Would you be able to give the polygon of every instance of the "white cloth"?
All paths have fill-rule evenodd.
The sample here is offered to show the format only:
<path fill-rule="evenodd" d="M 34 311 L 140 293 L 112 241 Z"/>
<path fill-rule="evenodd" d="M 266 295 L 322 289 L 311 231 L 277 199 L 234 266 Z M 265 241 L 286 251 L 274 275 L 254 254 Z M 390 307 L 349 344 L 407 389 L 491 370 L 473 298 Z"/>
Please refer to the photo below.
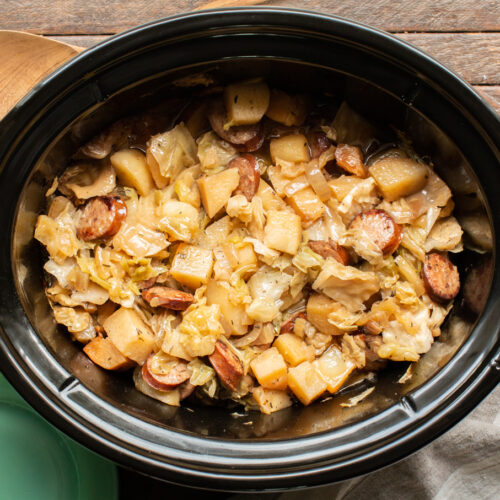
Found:
<path fill-rule="evenodd" d="M 500 500 L 500 385 L 469 415 L 446 433 L 422 449 L 402 461 L 367 475 L 324 487 L 285 493 L 278 495 L 270 495 L 269 499 L 290 500 L 455 500 Z M 254 495 L 236 495 L 233 500 L 247 499 Z M 266 500 L 268 496 L 256 495 Z"/>

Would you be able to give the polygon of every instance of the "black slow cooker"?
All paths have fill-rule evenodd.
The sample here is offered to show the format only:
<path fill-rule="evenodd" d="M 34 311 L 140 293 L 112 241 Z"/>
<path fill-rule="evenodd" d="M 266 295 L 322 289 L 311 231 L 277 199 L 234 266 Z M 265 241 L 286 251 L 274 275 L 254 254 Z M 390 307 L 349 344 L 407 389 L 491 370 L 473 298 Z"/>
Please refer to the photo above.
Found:
<path fill-rule="evenodd" d="M 12 384 L 45 418 L 84 445 L 122 465 L 171 482 L 210 489 L 245 490 L 292 488 L 323 484 L 362 474 L 403 458 L 443 433 L 471 410 L 493 389 L 500 377 L 499 309 L 500 305 L 500 272 L 495 262 L 498 241 L 494 237 L 500 226 L 500 119 L 469 86 L 436 61 L 409 44 L 383 32 L 346 20 L 298 10 L 241 8 L 185 14 L 148 24 L 111 38 L 77 56 L 34 88 L 0 123 L 0 223 L 5 233 L 0 243 L 0 368 Z M 474 287 L 489 297 L 482 311 L 471 311 L 459 296 L 441 337 L 419 363 L 410 383 L 400 384 L 401 369 L 390 369 L 380 374 L 373 395 L 352 408 L 341 408 L 336 398 L 304 408 L 295 406 L 269 416 L 215 407 L 168 407 L 137 392 L 128 376 L 105 372 L 91 363 L 53 319 L 43 291 L 42 256 L 33 236 L 36 217 L 44 208 L 46 190 L 76 148 L 107 124 L 171 96 L 188 99 L 199 73 L 211 74 L 217 83 L 263 75 L 272 85 L 339 97 L 373 121 L 404 132 L 418 152 L 426 155 L 453 190 L 458 211 L 486 219 L 492 247 L 488 249 L 493 271 L 475 272 Z M 484 256 L 468 250 L 458 262 L 462 280 L 466 280 Z"/>

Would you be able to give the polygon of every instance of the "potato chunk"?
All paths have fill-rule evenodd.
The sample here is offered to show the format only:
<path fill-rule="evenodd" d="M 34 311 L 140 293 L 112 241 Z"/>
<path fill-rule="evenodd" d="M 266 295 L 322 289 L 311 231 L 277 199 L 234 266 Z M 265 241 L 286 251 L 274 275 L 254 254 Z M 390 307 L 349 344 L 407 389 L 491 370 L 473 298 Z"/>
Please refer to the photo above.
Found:
<path fill-rule="evenodd" d="M 222 315 L 220 321 L 227 335 L 242 335 L 248 332 L 248 325 L 252 323 L 246 312 L 243 304 L 233 304 L 230 300 L 229 296 L 232 290 L 229 283 L 211 279 L 208 283 L 206 293 L 207 305 L 218 304 Z"/>
<path fill-rule="evenodd" d="M 327 386 L 327 390 L 332 394 L 338 391 L 342 386 L 356 366 L 352 361 L 344 359 L 339 348 L 335 346 L 331 346 L 320 358 L 313 362 L 318 373 L 325 382 Z"/>
<path fill-rule="evenodd" d="M 113 154 L 110 158 L 111 163 L 116 173 L 118 178 L 123 185 L 135 188 L 139 195 L 144 196 L 148 195 L 151 190 L 155 188 L 154 181 L 147 166 L 145 154 L 135 149 L 123 149 Z"/>
<path fill-rule="evenodd" d="M 202 247 L 211 249 L 223 244 L 228 237 L 232 229 L 232 223 L 229 216 L 224 216 L 206 227 L 204 231 L 200 236 L 197 244 Z"/>
<path fill-rule="evenodd" d="M 289 395 L 286 391 L 278 390 L 270 390 L 259 386 L 253 389 L 252 392 L 253 397 L 259 406 L 261 412 L 265 414 L 270 414 L 274 412 L 279 411 L 292 405 L 292 401 Z"/>
<path fill-rule="evenodd" d="M 305 361 L 312 361 L 314 358 L 314 350 L 308 346 L 297 336 L 291 333 L 283 333 L 278 336 L 273 344 L 278 350 L 288 364 L 292 366 L 296 366 Z"/>
<path fill-rule="evenodd" d="M 258 381 L 264 388 L 278 390 L 285 390 L 287 387 L 287 366 L 282 356 L 277 348 L 273 347 L 266 350 L 257 357 L 252 360 L 250 364 L 252 370 Z"/>
<path fill-rule="evenodd" d="M 385 199 L 389 201 L 394 201 L 404 196 L 408 196 L 422 189 L 427 181 L 429 168 L 409 158 L 399 157 L 386 157 L 377 162 L 369 168 L 369 174 L 373 177 Z"/>
<path fill-rule="evenodd" d="M 238 169 L 231 168 L 210 176 L 205 176 L 197 180 L 203 206 L 209 217 L 213 218 L 218 212 L 227 202 L 238 185 L 240 178 Z"/>
<path fill-rule="evenodd" d="M 148 326 L 143 321 L 135 310 L 125 308 L 121 307 L 107 318 L 104 322 L 103 327 L 107 334 L 109 339 L 123 356 L 131 359 L 139 364 L 143 364 L 153 349 L 155 342 L 155 337 Z"/>
<path fill-rule="evenodd" d="M 83 349 L 89 358 L 96 364 L 107 370 L 124 370 L 133 366 L 133 362 L 122 355 L 109 338 L 96 337 L 89 342 Z"/>
<path fill-rule="evenodd" d="M 307 405 L 324 393 L 328 386 L 316 370 L 313 364 L 308 361 L 306 361 L 297 366 L 289 369 L 288 378 L 288 384 L 290 388 L 299 400 L 305 405 Z"/>
<path fill-rule="evenodd" d="M 278 138 L 275 138 L 270 141 L 270 153 L 273 164 L 277 164 L 281 160 L 288 162 L 297 162 L 297 163 L 309 161 L 309 152 L 307 138 L 301 134 L 292 134 Z"/>
<path fill-rule="evenodd" d="M 267 213 L 267 222 L 264 231 L 264 243 L 269 247 L 276 250 L 294 255 L 296 254 L 301 241 L 301 235 L 302 231 L 301 224 L 301 220 L 299 216 L 291 212 L 278 210 L 269 210 Z"/>
<path fill-rule="evenodd" d="M 344 332 L 328 322 L 328 317 L 329 313 L 335 310 L 335 301 L 322 294 L 312 294 L 309 299 L 307 305 L 307 318 L 310 323 L 322 333 L 330 335 L 342 335 Z"/>
<path fill-rule="evenodd" d="M 287 126 L 301 126 L 306 117 L 308 105 L 306 99 L 302 96 L 293 96 L 279 90 L 272 90 L 270 101 L 266 114 L 268 117 L 277 122 Z"/>
<path fill-rule="evenodd" d="M 224 90 L 224 98 L 227 115 L 230 126 L 255 124 L 260 121 L 268 109 L 270 98 L 270 92 L 266 83 L 262 82 L 243 82 L 226 86 Z"/>
<path fill-rule="evenodd" d="M 312 222 L 320 218 L 323 214 L 325 210 L 325 206 L 324 205 L 311 187 L 306 187 L 290 196 L 287 200 L 304 222 Z"/>
<path fill-rule="evenodd" d="M 192 289 L 195 289 L 204 284 L 207 284 L 212 272 L 213 264 L 213 254 L 211 250 L 183 243 L 178 248 L 171 265 L 170 274 L 180 283 Z"/>

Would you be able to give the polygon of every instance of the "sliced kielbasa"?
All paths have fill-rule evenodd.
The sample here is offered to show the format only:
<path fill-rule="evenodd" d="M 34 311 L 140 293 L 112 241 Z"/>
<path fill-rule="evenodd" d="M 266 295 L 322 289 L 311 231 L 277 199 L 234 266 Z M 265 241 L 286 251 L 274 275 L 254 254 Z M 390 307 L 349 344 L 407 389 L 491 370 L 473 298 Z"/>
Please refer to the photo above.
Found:
<path fill-rule="evenodd" d="M 190 293 L 185 292 L 164 286 L 152 286 L 152 287 L 145 289 L 141 292 L 143 299 L 153 307 L 162 307 L 178 311 L 182 311 L 188 308 L 194 301 L 194 296 Z"/>
<path fill-rule="evenodd" d="M 142 367 L 142 375 L 145 382 L 156 390 L 163 391 L 168 391 L 173 389 L 185 382 L 190 378 L 190 373 L 185 362 L 179 360 L 178 363 L 174 364 L 166 373 L 157 373 L 152 369 L 153 355 L 151 355 L 147 360 Z"/>
<path fill-rule="evenodd" d="M 189 379 L 188 381 L 179 386 L 180 396 L 180 400 L 183 400 L 187 398 L 193 393 L 196 388 L 196 386 L 190 383 Z"/>
<path fill-rule="evenodd" d="M 458 295 L 460 288 L 460 279 L 457 267 L 453 265 L 447 257 L 441 254 L 434 252 L 426 255 L 422 271 L 422 276 L 425 288 L 429 296 L 434 300 L 441 303 L 450 301 Z"/>
<path fill-rule="evenodd" d="M 317 158 L 326 151 L 332 146 L 332 142 L 328 138 L 324 132 L 319 131 L 315 131 L 308 135 L 308 143 L 310 151 L 311 158 Z"/>
<path fill-rule="evenodd" d="M 90 241 L 103 238 L 108 238 L 116 234 L 120 228 L 123 221 L 126 217 L 127 213 L 127 209 L 125 204 L 121 198 L 117 196 L 100 196 L 89 199 L 81 211 L 77 225 L 77 234 L 79 238 L 85 241 Z"/>
<path fill-rule="evenodd" d="M 256 137 L 262 135 L 262 143 L 264 136 L 261 124 L 257 124 L 234 126 L 227 129 L 224 127 L 227 122 L 226 111 L 222 100 L 217 100 L 212 102 L 209 110 L 208 117 L 212 129 L 223 139 L 236 146 L 245 148 L 249 152 L 258 149 L 261 138 L 254 144 L 250 141 L 256 141 Z"/>
<path fill-rule="evenodd" d="M 243 375 L 243 367 L 241 362 L 235 354 L 230 350 L 226 344 L 218 340 L 215 345 L 215 350 L 208 358 L 220 379 L 222 383 L 233 391 L 237 390 L 238 383 Z"/>
<path fill-rule="evenodd" d="M 312 240 L 308 242 L 308 246 L 316 253 L 320 255 L 324 258 L 332 257 L 340 263 L 344 265 L 348 265 L 350 261 L 350 256 L 347 250 L 343 247 L 339 245 L 331 239 L 329 241 L 317 240 Z"/>
<path fill-rule="evenodd" d="M 234 146 L 239 152 L 244 153 L 248 153 L 253 152 L 259 150 L 262 146 L 266 137 L 265 138 L 264 127 L 259 125 L 258 131 L 254 138 L 250 140 L 243 144 L 234 144 Z"/>
<path fill-rule="evenodd" d="M 339 144 L 335 151 L 335 158 L 337 165 L 344 169 L 346 171 L 358 177 L 364 178 L 367 177 L 367 170 L 363 162 L 363 155 L 361 149 L 355 146 L 351 146 L 347 144 Z"/>
<path fill-rule="evenodd" d="M 240 176 L 239 184 L 236 192 L 244 195 L 248 201 L 251 201 L 258 189 L 260 181 L 260 172 L 256 158 L 251 154 L 243 154 L 238 157 L 233 159 L 228 165 L 228 168 L 237 168 Z"/>
<path fill-rule="evenodd" d="M 384 255 L 391 255 L 398 247 L 402 238 L 402 231 L 400 226 L 392 218 L 388 213 L 380 209 L 372 209 L 359 214 L 352 222 L 349 228 L 355 228 L 364 232 L 370 240 L 374 242 Z"/>
<path fill-rule="evenodd" d="M 280 334 L 287 333 L 293 333 L 295 325 L 296 320 L 299 318 L 307 319 L 306 313 L 304 311 L 300 311 L 295 313 L 288 319 L 288 320 L 283 323 L 282 324 L 280 330 Z"/>

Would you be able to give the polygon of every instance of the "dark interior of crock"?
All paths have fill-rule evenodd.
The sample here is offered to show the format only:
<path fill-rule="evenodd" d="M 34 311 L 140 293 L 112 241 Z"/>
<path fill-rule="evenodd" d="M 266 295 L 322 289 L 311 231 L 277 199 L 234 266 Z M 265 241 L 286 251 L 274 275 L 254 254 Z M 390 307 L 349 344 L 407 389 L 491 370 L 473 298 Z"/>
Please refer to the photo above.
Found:
<path fill-rule="evenodd" d="M 220 83 L 262 75 L 273 86 L 316 95 L 327 94 L 332 102 L 340 103 L 344 99 L 356 110 L 376 124 L 384 140 L 394 134 L 394 129 L 400 130 L 411 140 L 416 151 L 434 163 L 436 170 L 453 190 L 457 214 L 486 213 L 488 209 L 476 177 L 458 148 L 429 120 L 413 108 L 411 90 L 405 96 L 396 96 L 360 79 L 336 71 L 296 62 L 253 58 L 212 63 L 161 74 L 129 85 L 75 119 L 67 129 L 59 135 L 38 162 L 23 190 L 18 206 L 12 249 L 12 259 L 17 290 L 32 325 L 63 367 L 101 398 L 126 412 L 159 425 L 208 437 L 247 438 L 289 438 L 331 429 L 376 413 L 395 403 L 405 394 L 431 378 L 456 352 L 472 328 L 477 318 L 464 304 L 462 293 L 455 301 L 454 309 L 447 319 L 441 336 L 428 354 L 423 356 L 412 379 L 404 385 L 397 382 L 407 367 L 407 363 L 393 363 L 377 376 L 376 389 L 368 398 L 352 408 L 342 408 L 338 405 L 356 393 L 341 394 L 306 408 L 295 406 L 268 416 L 253 412 L 246 413 L 241 409 L 188 405 L 178 408 L 170 407 L 144 396 L 134 389 L 131 375 L 106 372 L 94 365 L 81 350 L 81 346 L 73 343 L 65 329 L 56 325 L 43 291 L 43 254 L 40 245 L 33 238 L 34 225 L 38 214 L 46 208 L 45 194 L 54 176 L 59 174 L 76 148 L 105 126 L 119 118 L 138 112 L 176 96 L 186 101 L 201 88 L 173 85 L 174 80 L 206 70 Z M 467 250 L 454 257 L 464 283 L 472 266 L 478 266 L 481 261 L 479 254 Z M 478 288 L 489 289 L 491 276 L 485 272 L 477 282 Z M 179 114 L 173 112 L 172 122 Z"/>

